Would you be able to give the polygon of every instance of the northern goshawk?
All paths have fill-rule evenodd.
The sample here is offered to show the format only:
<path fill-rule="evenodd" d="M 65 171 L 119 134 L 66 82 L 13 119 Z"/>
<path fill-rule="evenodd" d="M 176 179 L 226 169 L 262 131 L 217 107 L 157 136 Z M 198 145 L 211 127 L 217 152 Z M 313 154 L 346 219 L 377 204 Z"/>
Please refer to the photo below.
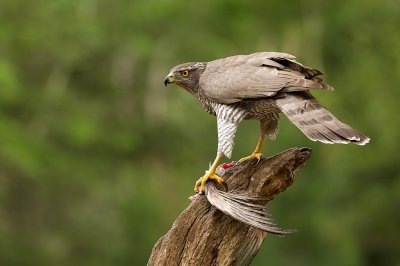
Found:
<path fill-rule="evenodd" d="M 260 159 L 262 146 L 266 135 L 274 139 L 278 130 L 279 113 L 283 112 L 310 140 L 331 144 L 336 143 L 346 144 L 351 143 L 363 145 L 369 142 L 369 138 L 353 129 L 339 120 L 319 103 L 311 94 L 309 90 L 334 90 L 329 85 L 325 84 L 320 76 L 322 71 L 304 66 L 295 60 L 294 56 L 285 53 L 271 52 L 260 52 L 247 55 L 241 55 L 233 56 L 208 62 L 194 62 L 182 64 L 174 67 L 164 80 L 166 86 L 170 83 L 175 83 L 196 97 L 201 103 L 207 112 L 217 117 L 218 139 L 218 149 L 216 157 L 210 168 L 196 183 L 195 192 L 204 192 L 206 181 L 212 179 L 223 185 L 223 179 L 214 173 L 223 155 L 230 158 L 232 153 L 234 138 L 239 122 L 249 119 L 255 119 L 260 121 L 260 136 L 254 152 L 249 156 L 242 158 L 241 161 L 253 158 Z"/>

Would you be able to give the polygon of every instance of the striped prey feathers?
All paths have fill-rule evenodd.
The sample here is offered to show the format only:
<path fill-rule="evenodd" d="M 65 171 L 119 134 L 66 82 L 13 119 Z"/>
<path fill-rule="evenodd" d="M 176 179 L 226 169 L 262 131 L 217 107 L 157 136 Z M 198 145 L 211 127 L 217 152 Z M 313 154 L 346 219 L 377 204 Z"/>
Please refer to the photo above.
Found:
<path fill-rule="evenodd" d="M 274 222 L 270 215 L 267 212 L 265 204 L 256 203 L 266 199 L 237 194 L 235 191 L 225 192 L 217 189 L 214 182 L 208 182 L 206 185 L 206 196 L 209 202 L 218 209 L 233 218 L 246 224 L 264 231 L 267 232 L 279 235 L 283 235 L 295 232 L 295 230 L 291 230 L 279 228 Z"/>

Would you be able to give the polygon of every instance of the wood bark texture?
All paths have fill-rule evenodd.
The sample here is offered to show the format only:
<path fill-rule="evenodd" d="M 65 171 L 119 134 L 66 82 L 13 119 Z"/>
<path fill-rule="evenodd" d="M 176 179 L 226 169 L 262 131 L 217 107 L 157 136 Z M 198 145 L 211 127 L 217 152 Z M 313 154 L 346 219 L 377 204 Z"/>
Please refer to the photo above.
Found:
<path fill-rule="evenodd" d="M 258 251 L 266 235 L 264 231 L 250 226 L 236 220 L 220 211 L 210 204 L 204 195 L 197 197 L 178 217 L 167 234 L 161 237 L 153 248 L 148 264 L 149 265 L 249 265 Z M 295 172 L 302 167 L 311 154 L 311 150 L 307 148 L 291 148 L 269 158 L 262 158 L 257 164 L 257 159 L 249 160 L 229 168 L 222 176 L 231 191 L 241 194 L 263 198 L 263 205 L 273 199 L 275 195 L 283 191 L 295 181 Z"/>

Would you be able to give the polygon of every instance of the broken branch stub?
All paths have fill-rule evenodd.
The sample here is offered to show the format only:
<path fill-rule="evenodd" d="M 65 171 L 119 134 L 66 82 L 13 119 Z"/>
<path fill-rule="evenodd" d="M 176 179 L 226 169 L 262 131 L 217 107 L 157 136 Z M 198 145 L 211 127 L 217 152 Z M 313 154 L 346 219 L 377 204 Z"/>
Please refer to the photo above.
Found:
<path fill-rule="evenodd" d="M 232 205 L 237 209 L 233 210 L 248 219 L 241 220 L 247 223 L 240 222 L 238 217 L 231 218 L 236 215 L 223 210 L 232 206 L 220 199 L 218 209 L 210 204 L 205 196 L 197 196 L 187 209 L 182 212 L 166 235 L 160 238 L 153 249 L 148 265 L 248 265 L 257 253 L 266 235 L 265 230 L 260 230 L 261 226 L 256 226 L 263 221 L 254 221 L 258 216 L 245 216 L 249 214 L 239 209 L 240 204 Z M 237 199 L 243 199 L 245 205 L 250 206 L 250 210 L 263 212 L 265 210 L 258 208 L 274 198 L 274 196 L 283 191 L 294 182 L 296 171 L 302 167 L 311 154 L 311 150 L 307 148 L 291 148 L 267 159 L 263 157 L 257 164 L 257 159 L 249 160 L 224 170 L 221 174 L 228 185 L 231 194 L 235 203 Z M 212 184 L 207 184 L 206 193 L 208 197 L 222 197 Z M 278 234 L 288 232 L 275 226 L 268 216 L 264 216 L 272 223 L 266 225 L 277 231 Z M 257 205 L 253 210 L 251 204 Z"/>

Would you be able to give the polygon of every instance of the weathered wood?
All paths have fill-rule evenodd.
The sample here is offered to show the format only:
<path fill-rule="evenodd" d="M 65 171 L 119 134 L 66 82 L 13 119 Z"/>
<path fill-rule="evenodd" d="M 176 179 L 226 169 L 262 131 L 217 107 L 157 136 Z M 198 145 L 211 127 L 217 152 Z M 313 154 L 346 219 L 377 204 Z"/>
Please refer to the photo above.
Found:
<path fill-rule="evenodd" d="M 205 196 L 199 196 L 181 214 L 176 220 L 168 233 L 159 239 L 153 249 L 148 265 L 248 265 L 257 253 L 267 233 L 247 225 L 234 219 L 218 210 L 208 202 Z M 296 171 L 302 167 L 311 154 L 311 150 L 307 148 L 292 148 L 269 158 L 262 158 L 258 164 L 256 159 L 244 162 L 229 169 L 223 176 L 230 190 L 234 190 L 238 193 L 265 198 L 265 203 L 284 190 L 294 182 Z"/>

